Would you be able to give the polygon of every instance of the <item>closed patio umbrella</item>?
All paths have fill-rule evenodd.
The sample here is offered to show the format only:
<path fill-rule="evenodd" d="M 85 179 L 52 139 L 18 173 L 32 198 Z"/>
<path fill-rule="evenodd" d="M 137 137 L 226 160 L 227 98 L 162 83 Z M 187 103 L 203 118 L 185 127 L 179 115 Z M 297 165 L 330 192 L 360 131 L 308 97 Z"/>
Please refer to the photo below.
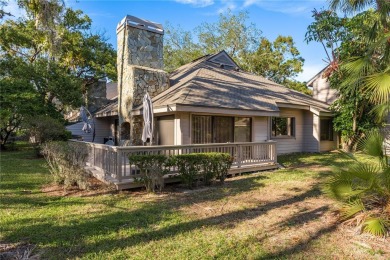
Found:
<path fill-rule="evenodd" d="M 144 126 L 142 136 L 142 141 L 146 143 L 149 138 L 150 143 L 152 143 L 153 131 L 153 107 L 151 99 L 148 93 L 147 92 L 144 96 L 143 101 L 143 110 Z"/>

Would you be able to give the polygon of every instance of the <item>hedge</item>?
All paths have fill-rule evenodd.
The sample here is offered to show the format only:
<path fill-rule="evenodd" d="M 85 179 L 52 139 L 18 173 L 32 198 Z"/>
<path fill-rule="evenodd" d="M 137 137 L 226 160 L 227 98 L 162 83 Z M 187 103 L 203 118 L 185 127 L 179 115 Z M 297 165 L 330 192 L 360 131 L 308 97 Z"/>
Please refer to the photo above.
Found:
<path fill-rule="evenodd" d="M 148 191 L 155 191 L 155 187 L 161 190 L 164 184 L 163 176 L 168 173 L 169 173 L 170 167 L 177 167 L 179 176 L 183 182 L 190 188 L 193 188 L 199 181 L 206 185 L 211 185 L 213 181 L 217 179 L 222 183 L 223 183 L 225 179 L 233 161 L 233 157 L 229 154 L 225 153 L 214 153 L 198 153 L 184 154 L 168 157 L 164 155 L 130 155 L 128 159 L 139 168 L 141 172 L 141 180 Z"/>

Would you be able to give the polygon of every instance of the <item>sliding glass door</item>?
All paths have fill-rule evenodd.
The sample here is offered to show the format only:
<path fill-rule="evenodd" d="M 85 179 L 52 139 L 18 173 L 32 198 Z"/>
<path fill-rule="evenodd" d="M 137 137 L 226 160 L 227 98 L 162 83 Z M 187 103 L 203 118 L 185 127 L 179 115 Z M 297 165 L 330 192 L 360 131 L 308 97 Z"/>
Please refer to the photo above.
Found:
<path fill-rule="evenodd" d="M 217 116 L 219 117 L 213 117 L 213 143 L 221 143 L 234 142 L 234 135 L 233 130 L 234 130 L 233 126 L 234 122 L 234 118 L 232 117 L 223 117 Z"/>
<path fill-rule="evenodd" d="M 202 115 L 192 115 L 192 144 L 213 143 L 242 142 L 251 142 L 251 118 L 243 117 L 210 116 Z"/>

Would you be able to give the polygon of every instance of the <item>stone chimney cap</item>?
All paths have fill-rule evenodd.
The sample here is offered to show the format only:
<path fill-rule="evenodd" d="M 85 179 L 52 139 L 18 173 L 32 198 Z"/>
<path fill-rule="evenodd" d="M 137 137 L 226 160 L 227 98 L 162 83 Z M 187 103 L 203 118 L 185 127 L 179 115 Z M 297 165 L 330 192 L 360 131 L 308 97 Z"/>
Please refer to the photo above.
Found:
<path fill-rule="evenodd" d="M 145 30 L 161 34 L 164 34 L 163 26 L 161 24 L 146 20 L 142 19 L 129 15 L 126 16 L 126 17 L 121 20 L 117 27 L 117 33 L 126 24 L 129 26 L 137 28 L 143 30 Z"/>

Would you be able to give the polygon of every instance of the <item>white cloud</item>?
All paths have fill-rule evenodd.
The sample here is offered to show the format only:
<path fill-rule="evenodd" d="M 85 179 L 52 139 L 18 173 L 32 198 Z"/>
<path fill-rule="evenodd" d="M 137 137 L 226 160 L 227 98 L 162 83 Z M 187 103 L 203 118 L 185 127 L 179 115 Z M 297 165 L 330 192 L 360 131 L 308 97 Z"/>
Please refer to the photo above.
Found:
<path fill-rule="evenodd" d="M 209 6 L 214 4 L 214 0 L 175 0 L 176 2 L 184 4 L 189 4 L 195 7 L 204 7 Z"/>
<path fill-rule="evenodd" d="M 219 8 L 217 12 L 218 14 L 223 13 L 224 13 L 228 10 L 234 11 L 237 7 L 237 5 L 236 5 L 234 0 L 223 0 L 221 1 L 222 7 Z"/>
<path fill-rule="evenodd" d="M 324 62 L 323 63 L 313 64 L 305 64 L 303 67 L 303 72 L 300 73 L 295 79 L 303 82 L 304 81 L 308 81 L 324 68 L 326 65 Z"/>
<path fill-rule="evenodd" d="M 310 0 L 298 1 L 276 0 L 244 0 L 243 7 L 248 7 L 252 5 L 255 5 L 266 10 L 283 13 L 295 15 L 305 13 L 309 13 L 314 8 L 322 5 L 326 5 L 326 0 Z"/>

